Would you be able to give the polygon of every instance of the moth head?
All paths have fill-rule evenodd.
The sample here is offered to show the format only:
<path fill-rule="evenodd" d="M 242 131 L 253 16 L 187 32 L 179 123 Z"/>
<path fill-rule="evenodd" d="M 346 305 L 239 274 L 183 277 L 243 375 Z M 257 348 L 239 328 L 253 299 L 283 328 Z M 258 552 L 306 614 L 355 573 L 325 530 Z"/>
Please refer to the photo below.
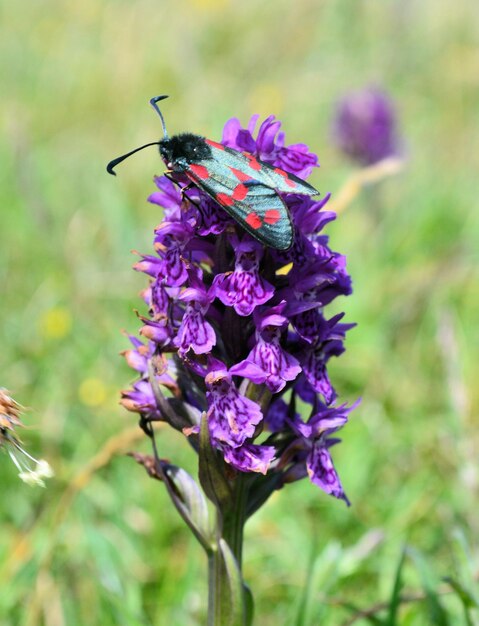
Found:
<path fill-rule="evenodd" d="M 159 142 L 159 148 L 161 156 L 169 169 L 174 170 L 182 170 L 192 163 L 196 163 L 205 159 L 211 158 L 212 155 L 210 146 L 205 141 L 203 137 L 190 133 L 185 133 L 164 139 Z"/>

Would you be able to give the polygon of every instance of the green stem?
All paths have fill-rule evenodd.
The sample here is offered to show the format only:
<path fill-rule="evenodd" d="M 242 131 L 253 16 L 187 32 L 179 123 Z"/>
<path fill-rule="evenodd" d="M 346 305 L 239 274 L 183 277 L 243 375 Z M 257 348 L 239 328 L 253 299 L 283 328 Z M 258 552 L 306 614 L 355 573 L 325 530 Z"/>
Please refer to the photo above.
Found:
<path fill-rule="evenodd" d="M 217 546 L 208 556 L 208 626 L 219 626 L 222 622 L 222 587 L 221 583 L 222 581 L 220 573 L 221 558 L 222 557 Z"/>
<path fill-rule="evenodd" d="M 237 562 L 241 573 L 242 567 L 242 556 L 244 529 L 246 513 L 247 493 L 248 491 L 245 478 L 241 473 L 237 478 L 233 497 L 232 507 L 222 515 L 222 537 L 228 544 Z"/>
<path fill-rule="evenodd" d="M 231 499 L 226 510 L 217 510 L 216 529 L 216 540 L 214 549 L 208 555 L 208 626 L 244 626 L 245 620 L 244 608 L 245 604 L 244 590 L 242 582 L 239 589 L 232 581 L 231 572 L 228 572 L 223 553 L 220 547 L 220 540 L 226 541 L 237 564 L 239 577 L 241 582 L 241 568 L 244 524 L 246 515 L 245 511 L 247 499 L 247 488 L 245 477 L 238 475 Z"/>

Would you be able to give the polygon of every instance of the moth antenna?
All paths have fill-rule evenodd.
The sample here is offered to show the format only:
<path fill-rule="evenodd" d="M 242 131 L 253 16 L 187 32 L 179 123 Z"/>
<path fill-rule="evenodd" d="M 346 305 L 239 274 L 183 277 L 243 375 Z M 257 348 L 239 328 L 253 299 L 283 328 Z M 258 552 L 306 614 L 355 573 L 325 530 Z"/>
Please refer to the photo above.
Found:
<path fill-rule="evenodd" d="M 147 147 L 155 145 L 159 145 L 160 142 L 156 141 L 157 142 L 152 142 L 148 143 L 129 152 L 121 156 L 116 158 L 109 162 L 106 169 L 108 173 L 116 176 L 114 169 L 118 164 L 129 157 L 133 154 Z"/>
<path fill-rule="evenodd" d="M 158 102 L 165 99 L 169 97 L 170 96 L 164 95 L 160 95 L 162 96 L 157 96 L 150 99 L 150 104 L 155 110 L 158 114 L 160 118 L 161 121 L 164 134 L 164 138 L 168 138 L 168 133 L 167 131 L 165 122 L 161 112 L 157 104 L 157 102 Z"/>

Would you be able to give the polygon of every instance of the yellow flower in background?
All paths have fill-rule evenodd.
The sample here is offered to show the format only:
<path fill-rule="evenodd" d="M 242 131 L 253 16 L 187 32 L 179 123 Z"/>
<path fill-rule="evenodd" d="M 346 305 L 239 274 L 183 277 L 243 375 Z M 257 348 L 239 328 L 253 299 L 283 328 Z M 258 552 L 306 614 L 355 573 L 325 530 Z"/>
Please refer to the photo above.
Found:
<path fill-rule="evenodd" d="M 105 404 L 108 396 L 106 387 L 101 379 L 92 377 L 83 380 L 79 387 L 78 394 L 81 402 L 85 405 L 91 407 L 97 407 Z"/>
<path fill-rule="evenodd" d="M 42 314 L 39 321 L 40 331 L 43 336 L 48 339 L 61 339 L 65 337 L 70 333 L 72 326 L 72 317 L 70 311 L 64 307 L 55 307 L 48 310 Z"/>

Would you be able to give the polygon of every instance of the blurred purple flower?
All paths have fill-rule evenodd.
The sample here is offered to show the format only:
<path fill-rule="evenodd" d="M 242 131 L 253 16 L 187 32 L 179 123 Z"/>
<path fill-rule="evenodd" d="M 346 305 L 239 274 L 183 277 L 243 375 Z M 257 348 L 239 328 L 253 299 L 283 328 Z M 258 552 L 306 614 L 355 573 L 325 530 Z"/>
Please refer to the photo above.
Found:
<path fill-rule="evenodd" d="M 134 268 L 150 276 L 150 286 L 142 293 L 150 315 L 143 317 L 140 333 L 148 343 L 131 338 L 133 348 L 124 353 L 129 365 L 139 373 L 139 380 L 123 394 L 122 403 L 127 409 L 141 414 L 143 419 L 162 419 L 189 437 L 195 450 L 199 450 L 200 414 L 206 415 L 210 444 L 230 467 L 229 472 L 255 472 L 257 482 L 273 475 L 279 480 L 266 483 L 274 488 L 306 476 L 327 493 L 347 501 L 331 459 L 330 448 L 337 440 L 329 436 L 346 422 L 350 408 L 333 406 L 336 396 L 327 372 L 328 358 L 341 354 L 346 331 L 354 325 L 340 323 L 342 315 L 325 317 L 324 309 L 335 297 L 351 294 L 351 283 L 343 256 L 331 250 L 323 229 L 336 215 L 324 209 L 330 194 L 319 200 L 296 194 L 283 194 L 294 224 L 294 242 L 290 249 L 282 252 L 262 246 L 233 221 L 216 203 L 194 187 L 188 190 L 188 199 L 165 177 L 155 178 L 157 189 L 148 199 L 164 208 L 165 219 L 155 231 L 154 254 L 142 256 Z M 258 116 L 253 116 L 245 129 L 236 118 L 228 121 L 223 131 L 223 144 L 249 152 L 270 163 L 305 179 L 319 161 L 305 144 L 286 145 L 280 122 L 271 116 L 261 123 L 257 132 Z M 311 407 L 305 422 L 295 410 L 299 401 Z M 168 391 L 161 403 L 157 403 L 162 390 Z"/>
<path fill-rule="evenodd" d="M 351 159 L 364 166 L 371 165 L 387 157 L 395 155 L 399 152 L 396 123 L 396 115 L 393 103 L 386 93 L 376 88 L 367 88 L 347 95 L 338 103 L 332 128 L 334 143 Z"/>

